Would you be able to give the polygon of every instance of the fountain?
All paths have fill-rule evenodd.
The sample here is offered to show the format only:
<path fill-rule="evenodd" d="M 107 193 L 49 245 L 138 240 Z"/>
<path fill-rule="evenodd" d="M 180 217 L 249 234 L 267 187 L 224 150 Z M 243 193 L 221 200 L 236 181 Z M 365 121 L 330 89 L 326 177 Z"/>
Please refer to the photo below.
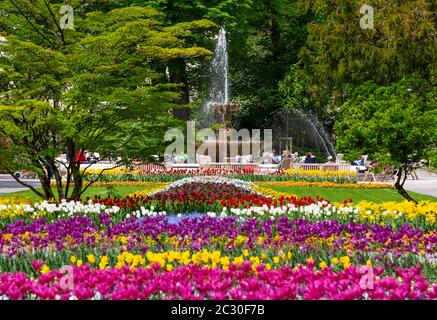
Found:
<path fill-rule="evenodd" d="M 230 103 L 229 76 L 228 51 L 227 46 L 226 30 L 222 27 L 219 32 L 216 46 L 210 70 L 211 72 L 211 81 L 207 101 L 204 106 L 201 117 L 205 126 L 210 126 L 214 123 L 219 123 L 222 129 L 226 129 L 232 125 L 232 114 L 240 108 L 240 105 L 235 103 Z"/>
<path fill-rule="evenodd" d="M 203 127 L 213 127 L 215 130 L 215 138 L 205 140 L 204 143 L 213 162 L 234 162 L 235 152 L 237 149 L 237 155 L 242 156 L 249 156 L 257 153 L 257 149 L 256 145 L 261 143 L 259 137 L 251 137 L 250 141 L 247 139 L 243 139 L 234 138 L 235 131 L 232 130 L 232 118 L 234 113 L 240 109 L 240 105 L 230 101 L 229 78 L 229 70 L 227 40 L 225 28 L 221 28 L 219 32 L 213 58 L 210 69 L 211 75 L 211 81 L 207 101 L 204 105 L 201 112 L 198 116 L 200 123 Z M 222 150 L 214 156 L 208 151 L 211 149 Z"/>
<path fill-rule="evenodd" d="M 206 144 L 214 149 L 217 146 L 227 147 L 227 151 L 223 152 L 220 156 L 216 157 L 213 161 L 222 162 L 233 161 L 224 159 L 231 158 L 228 151 L 232 148 L 238 150 L 238 154 L 242 156 L 243 150 L 250 150 L 250 154 L 254 152 L 253 145 L 249 145 L 250 142 L 228 139 L 231 135 L 232 121 L 232 114 L 240 109 L 240 104 L 230 102 L 228 53 L 226 33 L 225 29 L 221 28 L 218 36 L 213 58 L 210 69 L 211 73 L 211 81 L 207 101 L 203 106 L 202 111 L 199 115 L 201 125 L 208 128 L 215 124 L 216 134 L 216 138 L 205 140 Z M 282 109 L 273 113 L 271 118 L 266 123 L 265 129 L 273 129 L 273 136 L 275 140 L 280 141 L 279 145 L 282 146 L 283 141 L 290 145 L 295 144 L 313 148 L 325 153 L 335 158 L 335 149 L 331 140 L 320 122 L 313 116 L 296 109 Z"/>
<path fill-rule="evenodd" d="M 293 138 L 293 144 L 313 148 L 325 153 L 327 155 L 336 158 L 336 151 L 331 139 L 323 126 L 317 118 L 309 113 L 305 113 L 298 109 L 288 109 L 284 108 L 274 112 L 270 118 L 265 121 L 266 126 L 273 127 L 273 133 L 274 141 L 280 141 L 276 144 L 281 148 L 282 144 L 282 140 L 285 140 Z"/>

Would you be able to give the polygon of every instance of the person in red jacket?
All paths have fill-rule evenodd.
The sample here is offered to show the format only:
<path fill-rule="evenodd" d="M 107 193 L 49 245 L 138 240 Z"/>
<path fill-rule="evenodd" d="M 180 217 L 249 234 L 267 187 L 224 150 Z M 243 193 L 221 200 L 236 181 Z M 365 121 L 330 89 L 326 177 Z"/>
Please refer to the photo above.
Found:
<path fill-rule="evenodd" d="M 75 157 L 75 162 L 78 163 L 82 163 L 86 161 L 86 158 L 85 153 L 81 148 L 77 153 Z"/>

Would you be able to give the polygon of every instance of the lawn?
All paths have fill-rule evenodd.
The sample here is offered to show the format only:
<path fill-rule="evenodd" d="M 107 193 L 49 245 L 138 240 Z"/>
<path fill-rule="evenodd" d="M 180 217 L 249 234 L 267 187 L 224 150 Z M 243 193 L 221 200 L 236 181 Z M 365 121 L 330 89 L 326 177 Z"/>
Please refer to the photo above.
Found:
<path fill-rule="evenodd" d="M 117 185 L 111 190 L 104 186 L 91 187 L 83 194 L 82 199 L 86 199 L 87 196 L 92 198 L 96 195 L 100 195 L 102 197 L 106 197 L 110 195 L 117 195 L 117 197 L 124 197 L 129 194 L 133 194 L 133 193 L 142 191 L 152 188 L 149 186 L 135 186 Z M 42 200 L 38 196 L 31 191 L 23 191 L 21 192 L 17 192 L 9 194 L 1 194 L 0 198 L 11 197 L 28 198 L 34 202 Z M 55 188 L 53 188 L 53 192 L 56 194 Z"/>
<path fill-rule="evenodd" d="M 398 194 L 396 190 L 392 189 L 362 189 L 340 188 L 325 188 L 303 187 L 290 187 L 272 186 L 271 189 L 278 191 L 301 196 L 310 196 L 314 197 L 319 196 L 325 199 L 328 199 L 335 202 L 342 202 L 345 200 L 352 198 L 354 202 L 358 202 L 364 200 L 378 203 L 390 201 L 395 201 L 400 202 L 406 200 Z M 410 195 L 416 200 L 421 201 L 437 201 L 436 197 L 429 196 L 410 192 Z"/>
<path fill-rule="evenodd" d="M 351 198 L 356 202 L 364 200 L 379 203 L 390 201 L 395 201 L 400 202 L 405 200 L 394 189 L 390 190 L 384 189 L 366 189 L 344 188 L 326 188 L 304 187 L 293 187 L 271 186 L 270 188 L 274 190 L 300 196 L 310 196 L 314 198 L 317 196 L 336 202 L 342 202 Z M 89 188 L 81 198 L 91 197 L 92 199 L 95 195 L 99 195 L 102 197 L 106 197 L 110 195 L 117 195 L 117 197 L 124 197 L 129 194 L 146 190 L 152 188 L 151 186 L 138 186 L 116 185 L 110 190 L 104 186 L 97 186 Z M 0 198 L 5 197 L 12 197 L 29 198 L 33 202 L 40 201 L 39 197 L 30 191 L 25 191 L 0 195 Z M 411 192 L 412 197 L 416 200 L 421 201 L 437 201 L 436 197 L 419 194 Z"/>

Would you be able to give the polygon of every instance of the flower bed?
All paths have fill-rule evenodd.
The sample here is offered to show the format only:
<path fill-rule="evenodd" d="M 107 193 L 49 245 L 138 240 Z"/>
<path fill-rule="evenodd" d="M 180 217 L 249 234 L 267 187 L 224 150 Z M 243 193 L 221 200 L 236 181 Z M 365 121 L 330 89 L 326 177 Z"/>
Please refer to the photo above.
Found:
<path fill-rule="evenodd" d="M 186 218 L 176 223 L 171 223 L 164 217 L 140 219 L 132 218 L 112 226 L 107 216 L 102 215 L 98 223 L 89 218 L 77 217 L 48 224 L 43 221 L 36 221 L 28 225 L 19 222 L 7 226 L 0 236 L 0 247 L 3 254 L 0 258 L 0 267 L 5 274 L 0 275 L 0 294 L 14 299 L 27 297 L 42 298 L 86 299 L 94 297 L 119 299 L 118 290 L 96 286 L 95 278 L 109 277 L 116 287 L 123 286 L 123 275 L 148 275 L 144 290 L 152 281 L 158 286 L 148 295 L 143 295 L 143 290 L 130 292 L 130 299 L 183 297 L 177 292 L 169 291 L 167 296 L 154 296 L 165 288 L 158 279 L 173 279 L 183 270 L 191 270 L 192 274 L 207 277 L 219 274 L 229 284 L 224 292 L 220 291 L 221 285 L 212 285 L 210 294 L 223 294 L 223 299 L 235 297 L 229 293 L 245 285 L 231 280 L 240 275 L 244 279 L 258 282 L 258 287 L 267 288 L 264 277 L 278 277 L 278 288 L 287 287 L 286 283 L 295 283 L 297 292 L 263 296 L 258 298 L 331 298 L 435 298 L 436 265 L 434 252 L 437 241 L 435 232 L 424 233 L 412 227 L 406 226 L 398 230 L 376 225 L 343 224 L 333 221 L 323 221 L 312 223 L 305 219 L 291 219 L 285 218 L 263 222 L 253 219 L 242 222 L 237 218 Z M 74 265 L 74 278 L 78 284 L 72 291 L 59 288 L 60 273 L 56 270 L 65 265 Z M 366 266 L 376 274 L 371 291 L 359 286 L 363 275 L 359 269 Z M 330 287 L 319 291 L 318 296 L 311 296 L 312 281 L 334 281 Z M 197 282 L 190 278 L 189 283 L 178 282 L 192 292 L 197 292 Z M 240 298 L 250 298 L 262 293 L 247 289 Z M 338 279 L 344 279 L 344 288 L 334 285 Z M 411 286 L 412 282 L 419 283 L 418 287 Z M 203 298 L 212 297 L 205 293 Z"/>
<path fill-rule="evenodd" d="M 121 199 L 102 199 L 98 197 L 82 202 L 43 203 L 29 204 L 18 203 L 0 204 L 0 298 L 13 299 L 249 299 L 435 299 L 437 275 L 437 234 L 436 229 L 437 202 L 375 204 L 367 202 L 335 204 L 323 199 L 301 198 L 270 192 L 268 188 L 241 180 L 208 176 L 187 178 L 170 184 L 161 184 L 144 192 Z M 73 276 L 73 287 L 63 287 L 61 267 L 69 266 Z"/>
<path fill-rule="evenodd" d="M 84 202 L 68 202 L 64 201 L 58 205 L 45 202 L 32 205 L 0 204 L 0 226 L 10 223 L 18 219 L 29 221 L 44 217 L 50 221 L 66 218 L 77 215 L 93 216 L 97 220 L 97 215 L 104 212 L 112 214 L 117 221 L 133 216 L 139 217 L 178 214 L 202 213 L 214 217 L 238 216 L 245 219 L 255 217 L 262 219 L 274 219 L 280 216 L 285 216 L 295 218 L 304 217 L 312 221 L 325 220 L 336 220 L 343 223 L 358 222 L 387 224 L 396 227 L 409 223 L 422 229 L 431 230 L 436 227 L 437 202 L 421 202 L 417 205 L 409 202 L 400 203 L 392 202 L 377 204 L 368 202 L 352 203 L 352 199 L 346 200 L 341 204 L 334 204 L 319 197 L 315 199 L 308 197 L 298 197 L 274 191 L 243 180 L 211 177 L 194 177 L 185 179 L 169 184 L 159 183 L 143 192 L 134 194 L 121 199 L 115 198 L 100 198 L 88 199 Z"/>
<path fill-rule="evenodd" d="M 256 183 L 257 185 L 263 187 L 296 187 L 333 188 L 371 189 L 394 189 L 394 186 L 392 184 L 380 183 L 344 183 L 326 182 L 328 181 L 320 182 L 316 182 L 294 181 L 261 181 Z"/>
<path fill-rule="evenodd" d="M 122 181 L 159 182 L 174 182 L 186 178 L 196 176 L 222 176 L 235 179 L 239 179 L 249 181 L 294 181 L 317 182 L 354 183 L 356 183 L 356 172 L 336 171 L 306 170 L 278 170 L 274 172 L 258 173 L 251 169 L 237 170 L 229 170 L 209 168 L 207 169 L 196 169 L 190 170 L 168 169 L 144 171 L 117 169 L 105 171 L 99 178 L 98 175 L 102 170 L 88 170 L 84 178 L 86 180 L 92 180 L 99 179 L 99 181 Z"/>
<path fill-rule="evenodd" d="M 175 221 L 164 217 L 132 218 L 119 222 L 113 221 L 109 214 L 100 214 L 97 219 L 81 216 L 50 222 L 43 219 L 26 224 L 21 221 L 8 224 L 0 234 L 0 250 L 8 256 L 34 254 L 35 250 L 60 251 L 66 249 L 84 251 L 104 248 L 108 250 L 134 250 L 144 253 L 149 250 L 161 249 L 166 250 L 195 250 L 213 248 L 225 251 L 234 251 L 247 256 L 243 249 L 251 249 L 251 255 L 272 247 L 272 253 L 293 251 L 293 256 L 302 263 L 307 258 L 334 255 L 355 251 L 355 257 L 363 256 L 366 258 L 356 260 L 357 263 L 366 261 L 371 253 L 379 252 L 377 259 L 383 259 L 388 252 L 398 255 L 412 251 L 415 253 L 432 254 L 437 241 L 437 234 L 433 231 L 422 231 L 410 225 L 404 225 L 400 228 L 370 224 L 351 223 L 346 224 L 335 221 L 322 221 L 312 222 L 308 219 L 283 217 L 278 219 L 261 221 L 257 219 L 241 220 L 237 217 L 217 218 L 206 217 L 184 218 Z M 325 248 L 325 252 L 320 252 L 320 248 Z M 53 259 L 63 259 L 61 255 Z"/>
<path fill-rule="evenodd" d="M 162 272 L 157 264 L 153 268 L 132 270 L 128 268 L 99 270 L 94 270 L 84 266 L 74 268 L 74 279 L 79 283 L 72 288 L 60 286 L 58 279 L 64 275 L 59 271 L 48 272 L 34 280 L 22 273 L 0 275 L 0 296 L 15 299 L 61 299 L 65 300 L 76 299 L 121 299 L 125 300 L 148 299 L 182 299 L 186 300 L 211 299 L 222 300 L 229 299 L 238 300 L 247 299 L 251 300 L 274 299 L 278 300 L 291 299 L 389 299 L 437 299 L 437 286 L 426 281 L 417 269 L 398 270 L 396 276 L 382 276 L 384 269 L 376 269 L 375 274 L 378 279 L 372 286 L 372 290 L 365 289 L 360 283 L 363 275 L 359 268 L 353 267 L 341 272 L 335 272 L 328 268 L 321 271 L 315 271 L 310 268 L 299 268 L 294 270 L 290 267 L 274 270 L 267 270 L 264 266 L 253 272 L 249 265 L 245 264 L 241 267 L 233 267 L 227 270 L 203 268 L 191 265 L 178 268 L 170 272 Z"/>

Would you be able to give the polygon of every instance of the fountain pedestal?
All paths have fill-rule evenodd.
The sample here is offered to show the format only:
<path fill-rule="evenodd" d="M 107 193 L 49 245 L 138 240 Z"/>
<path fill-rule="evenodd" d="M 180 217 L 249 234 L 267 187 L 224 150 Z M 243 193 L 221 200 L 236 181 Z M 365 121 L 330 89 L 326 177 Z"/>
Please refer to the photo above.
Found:
<path fill-rule="evenodd" d="M 247 157 L 260 153 L 256 146 L 261 146 L 261 141 L 256 140 L 252 137 L 243 138 L 238 136 L 240 134 L 232 128 L 232 119 L 233 113 L 239 110 L 240 105 L 236 103 L 229 103 L 225 104 L 221 103 L 211 103 L 209 107 L 216 123 L 220 123 L 220 128 L 216 128 L 215 135 L 217 138 L 213 140 L 207 140 L 203 142 L 209 149 L 217 150 L 221 150 L 211 157 L 212 162 L 218 164 L 236 164 L 238 161 L 236 157 L 240 158 L 241 163 L 248 165 L 249 160 Z"/>
<path fill-rule="evenodd" d="M 212 103 L 208 106 L 210 107 L 213 114 L 214 118 L 220 120 L 222 128 L 222 129 L 226 129 L 232 127 L 232 116 L 234 112 L 239 110 L 240 109 L 240 105 L 236 103 L 229 103 L 225 104 L 217 103 Z"/>

